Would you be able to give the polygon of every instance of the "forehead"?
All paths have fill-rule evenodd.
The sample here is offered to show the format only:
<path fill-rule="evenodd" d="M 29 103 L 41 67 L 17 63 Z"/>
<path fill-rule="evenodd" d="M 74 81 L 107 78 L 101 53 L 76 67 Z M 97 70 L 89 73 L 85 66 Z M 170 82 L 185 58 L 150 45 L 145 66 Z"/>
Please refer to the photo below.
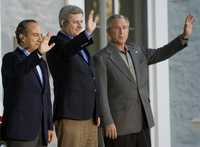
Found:
<path fill-rule="evenodd" d="M 41 28 L 39 24 L 37 23 L 31 22 L 29 23 L 28 23 L 26 27 L 26 31 L 27 33 L 32 32 L 40 33 L 41 32 Z"/>
<path fill-rule="evenodd" d="M 128 25 L 128 23 L 126 19 L 122 18 L 115 18 L 117 19 L 112 20 L 111 24 L 112 26 L 123 25 Z"/>
<path fill-rule="evenodd" d="M 81 13 L 77 13 L 79 14 L 70 14 L 69 17 L 70 20 L 82 20 L 83 18 L 83 14 Z"/>

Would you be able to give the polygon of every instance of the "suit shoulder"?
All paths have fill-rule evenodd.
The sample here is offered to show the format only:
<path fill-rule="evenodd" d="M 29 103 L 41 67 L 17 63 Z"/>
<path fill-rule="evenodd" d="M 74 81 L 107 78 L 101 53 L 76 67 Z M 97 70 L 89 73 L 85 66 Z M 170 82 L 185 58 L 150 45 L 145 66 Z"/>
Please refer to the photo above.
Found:
<path fill-rule="evenodd" d="M 133 42 L 128 42 L 127 45 L 129 49 L 141 49 L 141 47 L 137 44 Z"/>
<path fill-rule="evenodd" d="M 98 52 L 93 56 L 100 57 L 106 57 L 108 54 L 108 50 L 109 50 L 106 46 L 105 48 L 98 50 Z"/>
<path fill-rule="evenodd" d="M 3 59 L 4 60 L 12 59 L 15 55 L 16 57 L 16 53 L 13 51 L 11 52 L 7 52 L 9 53 L 4 54 Z"/>

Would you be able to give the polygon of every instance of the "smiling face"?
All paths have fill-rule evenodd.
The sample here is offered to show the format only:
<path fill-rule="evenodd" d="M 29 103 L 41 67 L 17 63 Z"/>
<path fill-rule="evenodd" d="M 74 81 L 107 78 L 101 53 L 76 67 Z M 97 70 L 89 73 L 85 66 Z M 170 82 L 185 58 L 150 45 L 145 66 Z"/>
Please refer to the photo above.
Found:
<path fill-rule="evenodd" d="M 109 27 L 107 32 L 111 42 L 115 44 L 120 46 L 124 46 L 128 38 L 129 30 L 129 23 L 123 18 L 118 18 L 113 20 L 112 21 L 110 27 Z"/>
<path fill-rule="evenodd" d="M 68 21 L 63 24 L 62 31 L 67 34 L 74 37 L 80 34 L 83 30 L 83 21 L 84 23 L 83 18 L 83 14 L 79 13 L 80 14 L 70 14 L 69 17 Z"/>
<path fill-rule="evenodd" d="M 34 51 L 34 50 L 38 49 L 39 46 L 41 42 L 42 38 L 42 34 L 40 25 L 37 23 L 31 22 L 27 24 L 26 29 L 24 34 L 20 34 L 22 35 L 21 38 L 21 46 L 26 49 L 30 52 Z"/>

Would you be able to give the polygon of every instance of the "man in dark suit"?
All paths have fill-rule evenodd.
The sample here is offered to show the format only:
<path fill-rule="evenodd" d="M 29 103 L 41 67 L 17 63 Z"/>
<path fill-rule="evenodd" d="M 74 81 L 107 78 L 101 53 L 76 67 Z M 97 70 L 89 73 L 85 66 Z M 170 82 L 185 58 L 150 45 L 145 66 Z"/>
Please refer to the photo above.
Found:
<path fill-rule="evenodd" d="M 94 57 L 96 66 L 97 79 L 99 80 L 100 88 L 100 101 L 103 118 L 102 119 L 103 125 L 105 132 L 105 147 L 151 147 L 150 136 L 150 129 L 154 124 L 152 113 L 150 106 L 148 78 L 148 66 L 155 63 L 162 61 L 170 57 L 182 49 L 187 46 L 187 41 L 192 32 L 193 17 L 189 15 L 186 19 L 184 30 L 183 34 L 182 34 L 165 46 L 158 49 L 142 49 L 134 44 L 128 44 L 126 43 L 128 36 L 129 26 L 129 22 L 127 18 L 121 15 L 114 15 L 109 18 L 107 22 L 107 31 L 109 39 L 109 44 L 103 49 L 98 52 Z"/>
<path fill-rule="evenodd" d="M 58 32 L 57 36 L 51 38 L 51 42 L 55 42 L 55 46 L 47 54 L 47 59 L 51 73 L 53 78 L 55 99 L 54 100 L 54 118 L 56 130 L 56 134 L 58 139 L 58 147 L 97 147 L 97 126 L 99 125 L 98 110 L 97 90 L 96 85 L 96 80 L 93 67 L 93 63 L 89 53 L 86 47 L 92 43 L 91 33 L 96 29 L 96 23 L 97 19 L 93 20 L 93 12 L 90 13 L 87 25 L 85 31 L 83 31 L 83 12 L 78 6 L 68 5 L 63 7 L 60 11 L 59 16 L 59 22 L 61 30 Z"/>
<path fill-rule="evenodd" d="M 4 95 L 3 101 L 4 111 L 3 115 L 5 126 L 5 137 L 8 147 L 43 147 L 47 146 L 48 142 L 51 142 L 53 136 L 52 109 L 50 94 L 49 79 L 47 67 L 46 62 L 42 59 L 42 55 L 49 51 L 55 44 L 48 45 L 51 35 L 49 34 L 43 37 L 41 33 L 41 29 L 38 23 L 34 20 L 24 20 L 18 24 L 16 31 L 16 36 L 19 46 L 12 52 L 7 53 L 3 58 L 2 67 L 2 76 Z"/>

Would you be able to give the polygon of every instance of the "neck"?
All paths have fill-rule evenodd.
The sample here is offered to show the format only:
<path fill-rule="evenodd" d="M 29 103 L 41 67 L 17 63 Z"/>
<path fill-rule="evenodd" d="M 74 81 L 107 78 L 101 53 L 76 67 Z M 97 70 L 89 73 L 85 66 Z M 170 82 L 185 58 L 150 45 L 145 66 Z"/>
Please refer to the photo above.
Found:
<path fill-rule="evenodd" d="M 35 50 L 32 49 L 25 49 L 30 53 L 31 53 Z"/>
<path fill-rule="evenodd" d="M 26 50 L 30 53 L 31 53 L 36 49 L 31 49 L 25 46 L 21 45 L 19 46 L 23 48 Z"/>
<path fill-rule="evenodd" d="M 115 47 L 122 51 L 125 51 L 125 44 L 120 44 L 114 43 Z"/>

